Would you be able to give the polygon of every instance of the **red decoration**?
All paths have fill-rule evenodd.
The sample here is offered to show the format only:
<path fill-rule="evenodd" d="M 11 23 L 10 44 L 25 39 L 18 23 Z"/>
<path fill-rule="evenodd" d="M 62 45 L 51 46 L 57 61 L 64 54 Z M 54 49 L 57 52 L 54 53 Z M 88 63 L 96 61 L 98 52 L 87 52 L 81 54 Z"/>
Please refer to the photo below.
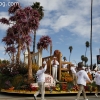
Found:
<path fill-rule="evenodd" d="M 37 49 L 47 49 L 50 44 L 52 44 L 52 41 L 50 37 L 48 36 L 42 36 L 37 44 Z"/>

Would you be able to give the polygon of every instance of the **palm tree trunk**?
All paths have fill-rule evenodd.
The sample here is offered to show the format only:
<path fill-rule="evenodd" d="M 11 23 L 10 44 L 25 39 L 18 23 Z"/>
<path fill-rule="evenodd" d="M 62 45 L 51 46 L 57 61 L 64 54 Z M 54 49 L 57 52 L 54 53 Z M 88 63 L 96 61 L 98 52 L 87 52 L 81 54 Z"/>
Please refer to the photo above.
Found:
<path fill-rule="evenodd" d="M 86 57 L 87 48 L 86 47 L 85 56 Z"/>
<path fill-rule="evenodd" d="M 20 62 L 20 56 L 21 50 L 21 46 L 19 44 L 18 49 L 18 51 L 16 57 L 16 63 L 19 64 Z"/>
<path fill-rule="evenodd" d="M 39 67 L 42 66 L 42 49 L 38 50 L 38 65 Z"/>
<path fill-rule="evenodd" d="M 14 64 L 15 60 L 14 53 L 12 53 L 11 61 L 13 61 L 10 63 Z M 14 47 L 14 43 L 12 46 Z"/>
<path fill-rule="evenodd" d="M 69 62 L 70 62 L 70 58 L 71 54 L 70 52 L 69 58 Z"/>
<path fill-rule="evenodd" d="M 35 49 L 36 39 L 36 31 L 34 31 L 34 35 L 33 44 L 33 53 L 35 53 Z M 32 57 L 32 62 L 35 63 L 35 57 L 36 56 Z"/>
<path fill-rule="evenodd" d="M 86 57 L 87 48 L 86 46 L 85 57 Z M 85 68 L 86 66 L 86 61 L 85 63 Z"/>
<path fill-rule="evenodd" d="M 12 55 L 12 63 L 13 65 L 15 61 L 14 58 L 14 52 Z"/>
<path fill-rule="evenodd" d="M 32 67 L 32 60 L 30 51 L 29 46 L 27 47 L 28 53 L 28 83 L 29 83 L 33 80 Z"/>
<path fill-rule="evenodd" d="M 35 54 L 35 50 L 36 38 L 36 31 L 34 31 L 34 35 L 33 44 L 33 51 Z"/>
<path fill-rule="evenodd" d="M 92 68 L 92 8 L 93 0 L 91 0 L 91 27 L 90 40 L 90 56 L 91 66 L 91 70 Z"/>
<path fill-rule="evenodd" d="M 21 47 L 20 38 L 18 38 L 18 50 L 16 56 L 16 63 L 19 64 L 20 60 Z"/>

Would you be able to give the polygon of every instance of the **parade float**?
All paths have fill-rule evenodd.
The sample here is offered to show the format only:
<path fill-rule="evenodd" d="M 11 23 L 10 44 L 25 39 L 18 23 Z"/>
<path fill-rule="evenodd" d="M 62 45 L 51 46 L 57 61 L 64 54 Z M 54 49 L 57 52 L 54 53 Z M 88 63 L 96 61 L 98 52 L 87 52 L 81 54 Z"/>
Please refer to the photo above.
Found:
<path fill-rule="evenodd" d="M 9 26 L 10 26 L 7 30 L 6 35 L 2 40 L 5 44 L 5 48 L 6 54 L 7 52 L 10 57 L 10 62 L 8 61 L 1 61 L 0 66 L 0 91 L 3 92 L 9 93 L 28 94 L 33 94 L 38 90 L 38 86 L 36 82 L 36 78 L 35 76 L 36 72 L 41 65 L 44 60 L 47 62 L 47 69 L 45 73 L 45 80 L 46 86 L 45 88 L 46 92 L 44 93 L 49 94 L 60 94 L 73 93 L 77 93 L 78 89 L 78 87 L 73 85 L 73 81 L 72 76 L 70 71 L 70 67 L 74 64 L 70 63 L 72 62 L 62 61 L 62 54 L 59 50 L 55 50 L 53 54 L 51 52 L 50 55 L 51 56 L 43 57 L 42 58 L 42 53 L 43 49 L 48 49 L 48 46 L 50 46 L 50 52 L 52 51 L 52 42 L 50 37 L 48 36 L 42 36 L 37 44 L 37 52 L 31 52 L 30 47 L 30 46 L 32 42 L 32 35 L 35 34 L 36 36 L 36 31 L 38 28 L 40 19 L 42 19 L 39 17 L 42 17 L 39 12 L 35 9 L 33 9 L 30 7 L 21 8 L 21 6 L 19 5 L 14 5 L 10 7 L 8 11 L 11 16 L 10 15 L 9 19 L 3 18 L 0 19 L 0 22 Z M 51 61 L 52 60 L 54 56 L 56 56 L 59 63 L 58 70 L 58 77 L 59 83 L 53 82 L 52 73 L 51 74 L 52 70 Z M 87 82 L 87 86 L 85 88 L 88 93 L 92 93 L 97 90 L 96 89 L 95 83 L 92 84 L 88 83 Z M 20 60 L 21 52 L 25 51 L 26 49 L 26 52 L 24 52 L 24 62 L 21 62 Z M 62 66 L 63 64 L 67 64 L 67 68 L 63 68 Z M 89 73 L 89 77 L 91 78 L 91 76 Z"/>
<path fill-rule="evenodd" d="M 45 88 L 46 94 L 60 94 L 77 93 L 78 91 L 78 86 L 74 86 L 73 83 L 72 75 L 71 74 L 69 68 L 70 70 L 71 65 L 74 65 L 70 62 L 64 61 L 62 61 L 62 55 L 60 51 L 59 50 L 55 50 L 53 55 L 51 56 L 46 57 L 42 58 L 42 63 L 45 60 L 47 62 L 47 66 L 48 66 L 46 71 L 45 74 Z M 2 76 L 2 81 L 6 81 L 2 84 L 2 87 L 1 92 L 13 93 L 24 94 L 34 94 L 38 89 L 38 84 L 36 82 L 35 78 L 35 74 L 38 69 L 38 64 L 33 64 L 33 73 L 34 81 L 29 84 L 27 82 L 27 75 L 26 77 L 27 70 L 27 66 L 21 67 L 16 71 L 15 72 L 14 69 L 12 73 L 8 73 L 8 71 L 4 69 Z M 58 74 L 58 78 L 59 82 L 57 82 L 57 83 L 53 81 L 53 78 L 51 72 L 52 72 L 51 69 L 51 63 L 50 63 L 54 56 L 56 56 L 58 59 L 59 63 Z M 92 84 L 91 84 L 87 82 L 87 85 L 85 87 L 86 93 L 94 93 L 97 89 L 94 81 Z M 68 67 L 66 68 L 62 68 L 62 64 L 68 64 Z M 89 77 L 92 81 L 92 76 L 89 72 L 88 75 Z M 25 53 L 25 61 L 27 61 L 27 53 Z M 39 56 L 39 52 L 35 54 L 32 56 Z M 40 63 L 39 61 L 38 63 Z"/>

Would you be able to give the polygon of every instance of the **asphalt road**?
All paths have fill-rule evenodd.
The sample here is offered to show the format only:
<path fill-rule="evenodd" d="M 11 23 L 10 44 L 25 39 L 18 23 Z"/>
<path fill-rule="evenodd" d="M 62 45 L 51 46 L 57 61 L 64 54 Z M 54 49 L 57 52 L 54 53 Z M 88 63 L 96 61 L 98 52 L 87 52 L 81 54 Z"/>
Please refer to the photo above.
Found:
<path fill-rule="evenodd" d="M 0 93 L 0 100 L 34 100 L 33 95 L 27 95 L 23 94 L 25 95 L 12 94 Z M 46 95 L 45 98 L 47 100 L 75 100 L 76 94 L 72 95 L 68 94 L 66 95 Z M 98 98 L 94 96 L 94 94 L 90 95 L 87 95 L 88 99 L 89 100 L 100 100 L 100 93 Z M 80 100 L 84 100 L 82 94 L 80 97 Z M 37 100 L 41 100 L 40 95 L 37 97 Z"/>

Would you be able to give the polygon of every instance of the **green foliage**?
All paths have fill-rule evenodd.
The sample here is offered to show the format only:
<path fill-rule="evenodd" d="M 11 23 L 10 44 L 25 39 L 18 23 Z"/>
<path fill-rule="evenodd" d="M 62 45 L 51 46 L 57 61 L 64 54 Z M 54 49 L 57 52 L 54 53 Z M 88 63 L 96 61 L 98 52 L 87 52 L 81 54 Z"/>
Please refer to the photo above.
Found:
<path fill-rule="evenodd" d="M 11 81 L 12 83 L 13 78 L 8 76 L 4 74 L 0 74 L 0 80 L 1 80 L 0 84 L 0 88 L 7 89 L 11 87 L 12 86 Z"/>
<path fill-rule="evenodd" d="M 22 75 L 19 74 L 17 75 L 13 78 L 12 84 L 15 88 L 16 89 L 20 86 L 22 86 L 20 85 L 24 82 L 23 78 L 24 79 Z"/>
<path fill-rule="evenodd" d="M 73 83 L 72 82 L 68 82 L 67 84 L 67 88 L 69 92 L 72 88 L 73 86 Z"/>
<path fill-rule="evenodd" d="M 44 16 L 44 12 L 42 11 L 44 11 L 42 6 L 40 6 L 40 2 L 37 2 L 33 3 L 33 5 L 31 7 L 39 12 L 40 16 L 39 19 L 41 20 Z"/>
<path fill-rule="evenodd" d="M 39 68 L 39 66 L 38 65 L 34 63 L 32 66 L 32 70 L 33 74 L 36 73 Z"/>
<path fill-rule="evenodd" d="M 0 72 L 0 91 L 2 87 L 2 74 Z"/>
<path fill-rule="evenodd" d="M 19 74 L 25 75 L 26 73 L 27 75 L 28 69 L 27 65 L 23 64 L 25 63 L 22 63 L 18 66 L 18 70 Z"/>
<path fill-rule="evenodd" d="M 11 63 L 7 60 L 2 60 L 2 63 L 7 64 Z"/>
<path fill-rule="evenodd" d="M 4 67 L 7 67 L 10 63 L 10 61 L 6 60 L 1 60 L 0 58 L 0 69 Z"/>
<path fill-rule="evenodd" d="M 72 52 L 73 48 L 72 46 L 69 46 L 70 54 Z"/>

